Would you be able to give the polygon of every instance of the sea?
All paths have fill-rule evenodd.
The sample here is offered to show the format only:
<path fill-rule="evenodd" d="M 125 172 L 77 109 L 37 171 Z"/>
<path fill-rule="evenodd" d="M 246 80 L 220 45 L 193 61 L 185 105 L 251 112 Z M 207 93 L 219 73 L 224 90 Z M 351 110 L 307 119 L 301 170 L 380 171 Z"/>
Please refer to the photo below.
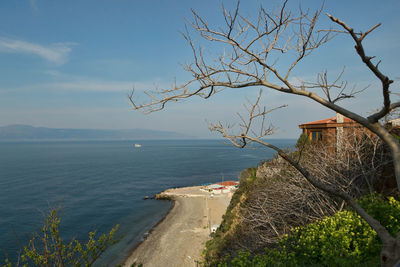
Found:
<path fill-rule="evenodd" d="M 107 250 L 97 262 L 95 266 L 115 266 L 126 258 L 130 252 L 169 211 L 172 204 L 168 201 L 144 199 L 169 188 L 190 186 L 229 180 L 237 180 L 242 170 L 269 159 L 275 155 L 274 151 L 260 146 L 241 149 L 234 147 L 223 140 L 151 140 L 133 141 L 59 141 L 37 142 L 0 142 L 0 266 L 4 263 L 5 255 L 15 263 L 19 254 L 35 232 L 39 232 L 41 226 L 51 208 L 58 208 L 61 219 L 60 230 L 61 236 L 65 242 L 74 238 L 85 241 L 89 232 L 106 233 L 115 225 L 120 225 L 117 235 L 122 237 L 120 242 Z M 269 141 L 282 148 L 294 147 L 295 140 L 286 139 Z M 134 143 L 140 143 L 142 147 L 135 147 Z"/>

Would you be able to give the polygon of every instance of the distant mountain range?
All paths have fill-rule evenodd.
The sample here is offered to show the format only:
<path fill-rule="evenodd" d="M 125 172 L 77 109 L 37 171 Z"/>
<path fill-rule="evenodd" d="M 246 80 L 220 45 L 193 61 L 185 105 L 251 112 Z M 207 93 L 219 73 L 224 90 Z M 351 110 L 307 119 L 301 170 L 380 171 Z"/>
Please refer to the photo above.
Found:
<path fill-rule="evenodd" d="M 6 126 L 0 126 L 0 141 L 9 140 L 133 140 L 156 139 L 188 139 L 193 137 L 174 132 L 142 129 L 107 130 L 91 129 L 68 129 L 56 128 L 36 127 L 28 125 L 10 125 Z"/>

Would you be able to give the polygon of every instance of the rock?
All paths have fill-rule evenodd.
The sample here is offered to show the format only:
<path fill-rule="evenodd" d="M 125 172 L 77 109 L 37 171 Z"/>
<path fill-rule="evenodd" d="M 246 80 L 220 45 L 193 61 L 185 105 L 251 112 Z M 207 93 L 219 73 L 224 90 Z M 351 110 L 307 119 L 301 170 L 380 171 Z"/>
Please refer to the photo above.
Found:
<path fill-rule="evenodd" d="M 154 199 L 161 200 L 172 200 L 172 197 L 168 195 L 161 193 L 157 194 L 154 196 Z"/>

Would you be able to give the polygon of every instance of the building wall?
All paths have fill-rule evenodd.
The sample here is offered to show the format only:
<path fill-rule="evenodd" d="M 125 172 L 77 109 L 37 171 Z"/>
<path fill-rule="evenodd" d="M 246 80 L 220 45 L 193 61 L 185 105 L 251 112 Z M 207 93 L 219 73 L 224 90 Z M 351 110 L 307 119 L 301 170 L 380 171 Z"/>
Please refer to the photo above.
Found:
<path fill-rule="evenodd" d="M 336 132 L 336 128 L 304 128 L 302 132 L 308 136 L 310 141 L 321 141 L 325 143 L 330 143 L 335 141 Z M 322 140 L 313 140 L 313 132 L 320 132 L 322 136 Z"/>
<path fill-rule="evenodd" d="M 329 152 L 334 153 L 340 150 L 340 146 L 349 141 L 349 138 L 353 138 L 357 136 L 361 136 L 365 134 L 369 135 L 371 137 L 375 135 L 367 129 L 356 124 L 347 125 L 345 124 L 334 124 L 330 125 L 322 125 L 325 127 L 316 127 L 315 124 L 303 129 L 303 133 L 308 136 L 311 143 L 315 144 L 319 144 L 325 147 Z M 313 132 L 320 132 L 322 136 L 322 140 L 313 140 L 313 137 L 319 136 L 317 134 L 313 134 Z M 338 127 L 343 126 L 341 136 L 342 134 L 342 140 L 338 139 Z"/>

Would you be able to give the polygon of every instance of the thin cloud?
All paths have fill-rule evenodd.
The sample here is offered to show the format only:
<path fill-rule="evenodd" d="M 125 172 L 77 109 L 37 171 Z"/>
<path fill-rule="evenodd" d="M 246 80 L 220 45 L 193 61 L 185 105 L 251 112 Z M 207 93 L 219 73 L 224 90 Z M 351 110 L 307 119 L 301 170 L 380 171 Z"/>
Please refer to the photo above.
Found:
<path fill-rule="evenodd" d="M 146 81 L 139 82 L 131 81 L 120 81 L 106 80 L 90 79 L 82 77 L 71 75 L 66 74 L 61 72 L 49 70 L 47 74 L 57 78 L 63 78 L 63 81 L 57 81 L 49 83 L 40 84 L 27 86 L 28 87 L 24 89 L 37 89 L 73 91 L 79 91 L 120 92 L 131 92 L 133 88 L 138 92 L 142 92 L 148 89 L 152 89 L 156 86 L 154 82 Z M 165 84 L 158 84 L 158 86 L 165 86 Z"/>
<path fill-rule="evenodd" d="M 53 77 L 65 77 L 66 75 L 61 72 L 57 70 L 45 70 L 47 71 L 43 71 L 42 73 Z"/>
<path fill-rule="evenodd" d="M 162 88 L 168 88 L 168 84 L 158 79 L 154 79 L 159 82 L 149 81 L 109 80 L 105 80 L 100 78 L 83 76 L 66 73 L 55 69 L 48 69 L 39 72 L 47 79 L 52 81 L 42 83 L 26 84 L 26 85 L 10 87 L 0 85 L 0 93 L 4 93 L 28 91 L 49 91 L 47 90 L 56 91 L 85 92 L 115 92 L 128 94 L 132 92 L 133 88 L 139 94 L 146 90 L 153 89 L 157 87 Z"/>
<path fill-rule="evenodd" d="M 23 91 L 41 91 L 45 90 L 60 91 L 83 92 L 116 92 L 128 94 L 132 91 L 132 88 L 139 92 L 154 86 L 150 83 L 141 83 L 125 81 L 110 81 L 88 80 L 82 80 L 80 81 L 64 81 L 58 82 L 42 83 L 17 87 L 0 87 L 0 93 Z M 53 73 L 56 75 L 61 75 L 58 73 Z"/>
<path fill-rule="evenodd" d="M 72 82 L 62 82 L 50 83 L 42 86 L 42 88 L 45 88 L 57 90 L 64 90 L 85 91 L 101 91 L 105 92 L 120 91 L 129 91 L 132 87 L 133 83 L 127 82 L 102 81 L 74 81 Z"/>
<path fill-rule="evenodd" d="M 30 5 L 33 10 L 36 11 L 38 10 L 38 8 L 36 0 L 29 0 Z"/>
<path fill-rule="evenodd" d="M 47 46 L 15 39 L 3 38 L 0 37 L 0 52 L 9 53 L 17 53 L 32 54 L 40 57 L 50 62 L 57 64 L 64 64 L 67 60 L 68 54 L 72 51 L 71 46 L 75 44 L 71 43 L 57 43 Z"/>

